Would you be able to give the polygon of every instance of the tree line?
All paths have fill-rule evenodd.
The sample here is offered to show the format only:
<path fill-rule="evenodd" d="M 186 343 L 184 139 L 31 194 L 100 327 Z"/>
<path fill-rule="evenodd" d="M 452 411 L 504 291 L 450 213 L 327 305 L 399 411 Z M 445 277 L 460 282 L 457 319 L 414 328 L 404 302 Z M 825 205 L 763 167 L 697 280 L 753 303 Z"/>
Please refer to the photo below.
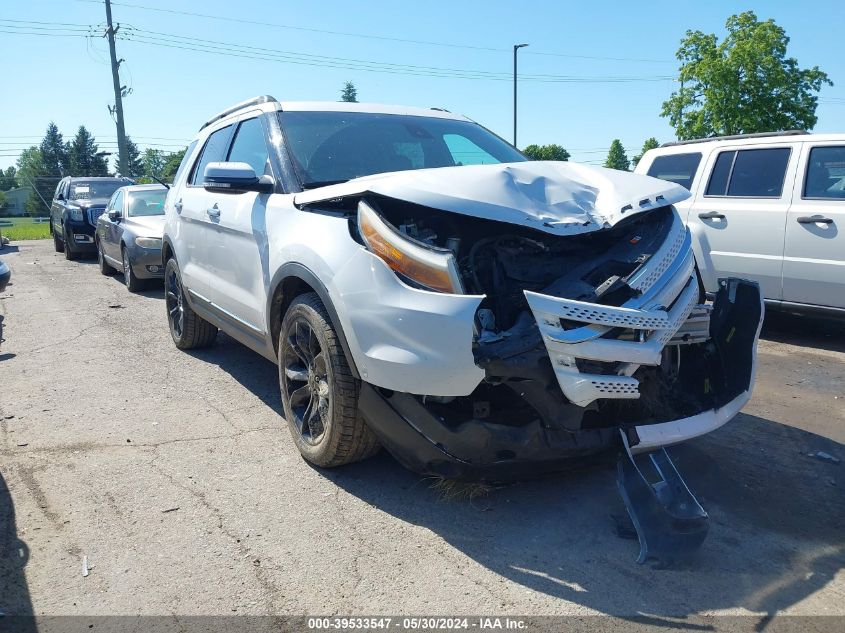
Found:
<path fill-rule="evenodd" d="M 70 141 L 66 141 L 56 125 L 51 121 L 40 144 L 31 146 L 21 153 L 15 167 L 10 167 L 0 175 L 0 192 L 17 187 L 29 186 L 34 190 L 25 204 L 26 211 L 31 215 L 41 215 L 49 213 L 49 205 L 58 181 L 65 176 L 84 177 L 93 177 L 115 175 L 116 171 L 110 171 L 108 157 L 112 153 L 101 151 L 94 137 L 84 125 L 80 125 L 75 135 Z M 185 149 L 173 153 L 151 148 L 141 152 L 131 138 L 127 137 L 128 173 L 119 174 L 143 182 L 153 182 L 155 178 L 165 180 L 172 179 L 185 153 Z"/>

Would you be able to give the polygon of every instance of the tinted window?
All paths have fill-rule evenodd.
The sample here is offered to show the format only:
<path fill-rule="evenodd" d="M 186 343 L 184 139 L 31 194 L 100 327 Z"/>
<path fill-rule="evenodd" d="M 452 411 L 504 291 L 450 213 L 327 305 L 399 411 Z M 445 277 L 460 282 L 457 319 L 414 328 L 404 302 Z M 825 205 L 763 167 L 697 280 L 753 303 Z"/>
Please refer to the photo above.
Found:
<path fill-rule="evenodd" d="M 108 207 L 122 212 L 123 198 L 123 191 L 117 191 L 113 196 L 109 203 Z"/>
<path fill-rule="evenodd" d="M 739 151 L 735 159 L 727 194 L 728 196 L 749 197 L 780 197 L 782 193 L 784 178 L 790 154 L 790 148 L 775 148 L 771 149 L 755 149 Z"/>
<path fill-rule="evenodd" d="M 811 149 L 804 188 L 804 197 L 813 198 L 824 198 L 841 199 L 845 198 L 845 145 L 835 147 L 818 147 Z"/>
<path fill-rule="evenodd" d="M 688 189 L 690 189 L 698 168 L 702 155 L 698 153 L 665 155 L 656 157 L 648 170 L 647 175 L 676 183 Z"/>
<path fill-rule="evenodd" d="M 74 200 L 88 200 L 104 198 L 110 198 L 117 189 L 128 184 L 127 182 L 116 180 L 114 181 L 73 181 L 70 185 L 69 199 Z"/>
<path fill-rule="evenodd" d="M 141 190 L 132 192 L 128 194 L 128 202 L 127 215 L 133 217 L 164 215 L 164 205 L 167 189 L 163 189 Z"/>
<path fill-rule="evenodd" d="M 265 174 L 269 155 L 261 122 L 257 117 L 242 122 L 239 126 L 229 154 L 228 160 L 234 162 L 243 162 L 249 164 L 258 176 Z"/>
<path fill-rule="evenodd" d="M 187 164 L 190 159 L 197 142 L 195 139 L 187 148 L 178 168 L 173 178 L 174 183 L 178 181 L 181 175 L 186 168 Z"/>
<path fill-rule="evenodd" d="M 472 122 L 431 117 L 354 112 L 280 112 L 279 119 L 285 134 L 286 143 L 303 186 L 316 186 L 330 182 L 341 182 L 357 177 L 386 172 L 460 165 L 466 162 L 516 162 L 526 160 L 516 149 L 481 126 Z M 450 147 L 460 147 L 461 155 L 451 152 Z M 471 154 L 476 160 L 468 160 Z"/>
<path fill-rule="evenodd" d="M 706 192 L 706 195 L 716 195 L 721 196 L 726 195 L 728 182 L 731 170 L 736 153 L 735 150 L 719 153 L 712 172 L 710 178 Z"/>
<path fill-rule="evenodd" d="M 215 132 L 210 135 L 202 151 L 202 153 L 194 169 L 191 181 L 192 184 L 202 184 L 205 167 L 212 162 L 218 162 L 225 161 L 226 152 L 228 148 L 230 134 L 232 130 L 232 126 L 230 125 Z"/>

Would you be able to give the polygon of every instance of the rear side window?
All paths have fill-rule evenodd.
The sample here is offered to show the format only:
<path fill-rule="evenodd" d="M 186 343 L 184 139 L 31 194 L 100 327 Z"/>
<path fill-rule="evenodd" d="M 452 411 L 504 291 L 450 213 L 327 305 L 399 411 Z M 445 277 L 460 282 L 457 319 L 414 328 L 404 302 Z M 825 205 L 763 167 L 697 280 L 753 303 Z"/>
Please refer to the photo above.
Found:
<path fill-rule="evenodd" d="M 265 174 L 269 157 L 269 152 L 266 145 L 264 132 L 261 122 L 257 117 L 242 122 L 239 126 L 229 154 L 228 161 L 248 163 L 259 177 Z"/>
<path fill-rule="evenodd" d="M 225 161 L 227 151 L 232 130 L 232 126 L 230 125 L 214 132 L 210 135 L 194 168 L 191 180 L 191 184 L 197 185 L 202 184 L 205 167 L 212 162 L 220 162 Z"/>
<path fill-rule="evenodd" d="M 810 152 L 803 195 L 806 198 L 845 199 L 845 146 L 813 147 Z"/>
<path fill-rule="evenodd" d="M 721 152 L 718 156 L 705 195 L 714 196 L 779 198 L 782 194 L 784 179 L 791 151 L 789 148 L 768 148 Z"/>
<path fill-rule="evenodd" d="M 666 155 L 655 157 L 646 175 L 673 182 L 690 190 L 702 157 L 701 153 L 685 153 L 681 154 Z"/>

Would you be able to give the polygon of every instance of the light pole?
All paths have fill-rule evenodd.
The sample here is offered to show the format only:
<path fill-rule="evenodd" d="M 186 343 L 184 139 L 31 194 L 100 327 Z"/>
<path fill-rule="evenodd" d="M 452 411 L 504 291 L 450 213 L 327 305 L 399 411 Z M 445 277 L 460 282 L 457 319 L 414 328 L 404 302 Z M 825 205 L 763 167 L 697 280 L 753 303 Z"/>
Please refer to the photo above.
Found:
<path fill-rule="evenodd" d="M 518 44 L 513 46 L 513 146 L 518 149 L 517 146 L 517 53 L 520 48 L 527 47 L 529 44 Z"/>

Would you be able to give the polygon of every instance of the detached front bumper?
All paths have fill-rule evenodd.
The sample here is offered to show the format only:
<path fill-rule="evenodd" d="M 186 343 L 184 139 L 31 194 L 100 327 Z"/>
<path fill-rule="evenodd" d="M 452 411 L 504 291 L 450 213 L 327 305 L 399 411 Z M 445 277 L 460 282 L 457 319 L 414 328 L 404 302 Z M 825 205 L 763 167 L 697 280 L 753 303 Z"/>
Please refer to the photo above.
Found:
<path fill-rule="evenodd" d="M 164 267 L 162 261 L 162 250 L 159 248 L 145 248 L 134 244 L 127 246 L 133 272 L 138 279 L 152 279 L 164 277 Z"/>
<path fill-rule="evenodd" d="M 442 415 L 443 407 L 407 393 L 398 393 L 364 384 L 359 404 L 366 421 L 388 450 L 404 465 L 414 471 L 451 478 L 502 481 L 558 470 L 577 463 L 578 458 L 599 454 L 615 447 L 618 441 L 618 429 L 624 429 L 634 453 L 645 452 L 693 438 L 714 430 L 732 419 L 750 398 L 756 370 L 756 345 L 763 314 L 762 298 L 757 284 L 741 280 L 724 280 L 713 307 L 708 342 L 684 346 L 688 367 L 665 396 L 667 407 L 658 412 L 638 408 L 595 405 L 589 408 L 562 404 L 582 413 L 578 430 L 552 426 L 539 417 L 519 426 L 506 425 L 472 417 L 456 423 Z"/>

